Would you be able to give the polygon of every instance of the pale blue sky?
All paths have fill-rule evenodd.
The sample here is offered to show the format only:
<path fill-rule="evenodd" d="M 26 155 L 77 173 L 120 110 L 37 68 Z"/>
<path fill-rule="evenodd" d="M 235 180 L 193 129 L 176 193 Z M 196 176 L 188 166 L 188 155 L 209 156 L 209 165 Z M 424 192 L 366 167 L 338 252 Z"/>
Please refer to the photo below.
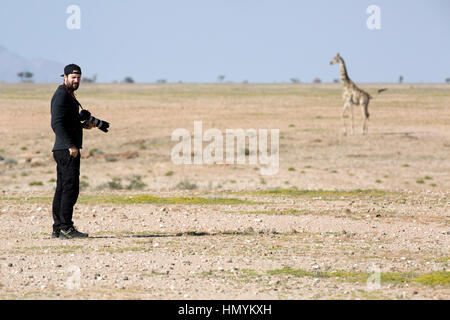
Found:
<path fill-rule="evenodd" d="M 179 0 L 152 1 L 136 0 L 119 1 L 111 0 L 2 0 L 0 11 L 0 45 L 27 58 L 44 58 L 66 64 L 76 62 L 82 67 L 84 75 L 90 76 L 96 73 L 100 82 L 120 81 L 126 76 L 131 76 L 138 82 L 153 82 L 158 79 L 166 79 L 171 82 L 217 82 L 217 75 L 224 74 L 229 81 L 270 82 L 289 82 L 289 78 L 298 78 L 303 82 L 311 82 L 316 76 L 327 82 L 339 77 L 338 67 L 328 65 L 331 58 L 339 51 L 347 62 L 350 78 L 360 82 L 396 82 L 401 74 L 407 82 L 443 82 L 450 74 L 450 0 L 319 0 L 315 1 L 273 0 Z M 81 8 L 81 30 L 70 30 L 66 28 L 67 6 L 75 4 Z M 368 6 L 374 4 L 381 8 L 381 30 L 369 30 L 366 25 Z"/>

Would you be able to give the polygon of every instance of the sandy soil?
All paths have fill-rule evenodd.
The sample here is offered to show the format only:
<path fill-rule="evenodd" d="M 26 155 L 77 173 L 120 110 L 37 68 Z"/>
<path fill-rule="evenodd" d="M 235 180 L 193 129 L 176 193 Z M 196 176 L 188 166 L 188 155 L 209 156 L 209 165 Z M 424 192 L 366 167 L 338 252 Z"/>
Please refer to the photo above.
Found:
<path fill-rule="evenodd" d="M 355 109 L 355 135 L 342 135 L 340 85 L 240 84 L 83 84 L 78 91 L 79 101 L 96 116 L 111 122 L 111 131 L 106 134 L 96 129 L 85 131 L 81 170 L 82 189 L 74 214 L 75 225 L 91 237 L 83 240 L 51 239 L 51 207 L 56 175 L 51 153 L 54 137 L 50 127 L 49 101 L 57 85 L 29 84 L 0 84 L 0 277 L 0 298 L 6 299 L 448 299 L 450 295 L 449 257 L 450 179 L 450 89 L 448 85 L 362 84 L 375 98 L 370 105 L 369 135 L 361 136 L 362 111 Z M 193 134 L 194 121 L 202 121 L 204 129 L 280 129 L 279 172 L 271 176 L 261 175 L 259 166 L 250 164 L 176 165 L 171 161 L 171 151 L 175 144 L 170 138 L 176 128 L 185 128 Z M 380 95 L 375 92 L 380 86 L 390 89 Z"/>

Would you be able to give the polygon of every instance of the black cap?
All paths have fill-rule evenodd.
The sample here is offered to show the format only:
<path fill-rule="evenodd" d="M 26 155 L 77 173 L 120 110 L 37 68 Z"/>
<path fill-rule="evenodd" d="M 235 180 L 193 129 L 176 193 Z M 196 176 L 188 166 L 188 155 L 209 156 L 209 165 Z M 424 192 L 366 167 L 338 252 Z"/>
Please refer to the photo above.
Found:
<path fill-rule="evenodd" d="M 77 74 L 81 75 L 81 69 L 78 65 L 74 64 L 70 64 L 64 67 L 64 73 L 61 77 L 65 75 L 73 74 Z"/>

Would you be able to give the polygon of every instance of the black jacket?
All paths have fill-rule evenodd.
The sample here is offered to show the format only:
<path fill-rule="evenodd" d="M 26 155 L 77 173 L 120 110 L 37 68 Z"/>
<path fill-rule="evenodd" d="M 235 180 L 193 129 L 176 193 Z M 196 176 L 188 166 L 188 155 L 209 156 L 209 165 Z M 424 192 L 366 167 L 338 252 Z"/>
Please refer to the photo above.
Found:
<path fill-rule="evenodd" d="M 67 88 L 63 85 L 60 85 L 56 90 L 51 101 L 51 126 L 56 136 L 54 146 L 52 151 L 66 149 L 75 146 L 80 150 L 82 147 L 83 132 L 81 123 L 79 119 L 79 105 L 73 96 L 69 93 Z"/>

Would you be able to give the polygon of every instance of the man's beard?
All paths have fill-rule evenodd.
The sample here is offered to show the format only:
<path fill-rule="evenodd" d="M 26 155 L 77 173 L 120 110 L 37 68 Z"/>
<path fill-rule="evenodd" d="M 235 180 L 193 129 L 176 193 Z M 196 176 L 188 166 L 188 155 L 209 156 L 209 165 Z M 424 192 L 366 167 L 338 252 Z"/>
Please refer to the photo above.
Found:
<path fill-rule="evenodd" d="M 78 89 L 79 85 L 78 83 L 72 83 L 71 87 L 74 91 Z"/>
<path fill-rule="evenodd" d="M 66 86 L 71 90 L 74 91 L 78 89 L 79 85 L 78 83 L 72 83 Z"/>

